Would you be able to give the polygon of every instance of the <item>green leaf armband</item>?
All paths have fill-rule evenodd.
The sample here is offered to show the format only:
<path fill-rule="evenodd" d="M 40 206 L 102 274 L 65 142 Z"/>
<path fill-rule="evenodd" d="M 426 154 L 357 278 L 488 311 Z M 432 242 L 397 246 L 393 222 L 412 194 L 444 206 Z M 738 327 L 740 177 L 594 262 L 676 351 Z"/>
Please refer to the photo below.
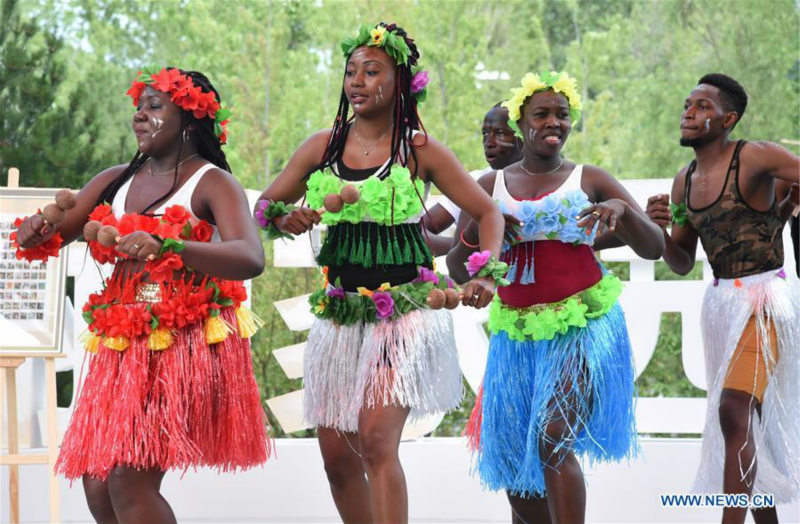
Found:
<path fill-rule="evenodd" d="M 672 221 L 675 224 L 682 227 L 686 225 L 688 221 L 687 205 L 682 202 L 678 204 L 672 202 L 668 205 L 673 218 Z"/>
<path fill-rule="evenodd" d="M 274 223 L 274 219 L 278 217 L 283 216 L 297 209 L 295 205 L 282 202 L 274 202 L 267 199 L 263 199 L 258 202 L 254 216 L 260 227 L 265 230 L 267 234 L 267 238 L 271 240 L 281 238 L 293 238 L 291 234 L 280 231 Z"/>
<path fill-rule="evenodd" d="M 182 252 L 185 248 L 184 242 L 180 239 L 169 238 L 163 239 L 156 237 L 162 240 L 162 245 L 159 251 L 159 256 L 163 256 L 165 253 L 170 252 L 178 253 Z"/>
<path fill-rule="evenodd" d="M 507 264 L 496 259 L 489 250 L 483 250 L 485 251 L 472 253 L 469 257 L 465 265 L 470 276 L 479 278 L 488 277 L 495 281 L 496 286 L 506 286 L 510 284 L 508 280 L 504 278 L 508 270 Z"/>

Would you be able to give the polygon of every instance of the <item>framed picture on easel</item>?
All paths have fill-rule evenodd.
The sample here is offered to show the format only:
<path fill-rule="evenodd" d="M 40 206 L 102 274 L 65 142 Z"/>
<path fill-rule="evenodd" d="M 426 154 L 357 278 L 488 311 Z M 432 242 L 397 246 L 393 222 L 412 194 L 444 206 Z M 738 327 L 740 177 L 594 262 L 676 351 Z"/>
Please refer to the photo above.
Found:
<path fill-rule="evenodd" d="M 0 334 L 0 356 L 9 354 L 34 356 L 60 352 L 63 328 L 66 267 L 66 250 L 45 262 L 37 261 L 17 260 L 9 236 L 15 230 L 14 221 L 17 217 L 29 216 L 53 201 L 56 189 L 26 188 L 12 188 L 0 187 Z"/>

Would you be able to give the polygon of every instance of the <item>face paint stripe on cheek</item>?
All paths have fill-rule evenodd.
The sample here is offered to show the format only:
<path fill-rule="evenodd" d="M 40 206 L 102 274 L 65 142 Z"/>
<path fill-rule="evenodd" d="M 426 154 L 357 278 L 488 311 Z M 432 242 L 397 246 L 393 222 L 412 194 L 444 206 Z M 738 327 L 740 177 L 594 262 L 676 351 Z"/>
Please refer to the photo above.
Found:
<path fill-rule="evenodd" d="M 164 124 L 163 120 L 157 117 L 152 117 L 152 122 L 155 129 L 155 131 L 151 134 L 151 138 L 154 139 L 161 131 Z"/>

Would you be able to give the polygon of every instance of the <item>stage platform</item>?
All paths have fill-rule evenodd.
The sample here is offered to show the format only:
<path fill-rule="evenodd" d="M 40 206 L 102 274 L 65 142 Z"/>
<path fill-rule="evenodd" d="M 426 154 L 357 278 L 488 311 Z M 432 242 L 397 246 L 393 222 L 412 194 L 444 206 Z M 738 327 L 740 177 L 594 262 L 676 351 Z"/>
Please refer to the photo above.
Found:
<path fill-rule="evenodd" d="M 209 470 L 189 471 L 181 478 L 181 472 L 169 473 L 165 479 L 163 493 L 172 505 L 180 523 L 339 523 L 329 492 L 316 439 L 278 439 L 277 457 L 261 468 L 238 474 L 219 474 Z M 659 495 L 686 493 L 689 489 L 699 460 L 700 440 L 642 438 L 640 455 L 629 463 L 585 465 L 587 489 L 587 523 L 695 523 L 718 522 L 721 511 L 715 508 L 662 507 Z M 462 438 L 428 438 L 402 442 L 400 450 L 409 488 L 411 523 L 448 523 L 481 524 L 510 522 L 510 510 L 504 495 L 483 490 L 478 480 L 470 474 L 470 457 Z M 47 522 L 47 480 L 44 466 L 21 467 L 20 504 L 22 523 Z M 62 521 L 66 523 L 92 522 L 79 481 L 71 487 L 62 481 L 61 490 Z M 800 503 L 778 508 L 781 524 L 800 522 Z M 8 510 L 4 503 L 0 517 L 3 522 L 9 522 Z M 2 468 L 2 484 L 7 487 L 7 468 Z"/>

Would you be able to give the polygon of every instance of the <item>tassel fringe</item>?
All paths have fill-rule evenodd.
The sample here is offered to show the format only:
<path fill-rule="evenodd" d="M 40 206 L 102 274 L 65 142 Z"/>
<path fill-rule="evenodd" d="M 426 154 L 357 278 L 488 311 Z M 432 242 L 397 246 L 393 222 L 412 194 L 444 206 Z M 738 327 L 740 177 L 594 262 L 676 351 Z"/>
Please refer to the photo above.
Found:
<path fill-rule="evenodd" d="M 431 260 L 432 255 L 423 238 L 419 224 L 400 224 L 393 226 L 383 226 L 373 223 L 361 223 L 357 224 L 343 223 L 329 227 L 328 233 L 317 257 L 317 261 L 320 266 L 354 264 L 369 267 L 380 265 L 425 264 Z"/>
<path fill-rule="evenodd" d="M 231 327 L 219 316 L 212 316 L 206 319 L 203 331 L 204 331 L 205 341 L 208 344 L 216 344 L 225 340 L 232 331 Z"/>
<path fill-rule="evenodd" d="M 90 331 L 86 330 L 80 336 L 78 340 L 82 345 L 87 352 L 94 354 L 98 352 L 100 342 L 100 338 L 96 335 Z"/>
<path fill-rule="evenodd" d="M 264 325 L 264 321 L 244 305 L 240 305 L 235 312 L 235 316 L 237 321 L 238 333 L 241 338 L 250 338 Z"/>
<path fill-rule="evenodd" d="M 128 348 L 130 343 L 127 337 L 119 336 L 121 337 L 103 337 L 101 341 L 102 345 L 110 349 L 117 351 L 123 351 Z"/>
<path fill-rule="evenodd" d="M 169 348 L 173 343 L 173 337 L 169 329 L 159 328 L 150 333 L 148 337 L 148 348 L 151 350 L 160 351 Z"/>

